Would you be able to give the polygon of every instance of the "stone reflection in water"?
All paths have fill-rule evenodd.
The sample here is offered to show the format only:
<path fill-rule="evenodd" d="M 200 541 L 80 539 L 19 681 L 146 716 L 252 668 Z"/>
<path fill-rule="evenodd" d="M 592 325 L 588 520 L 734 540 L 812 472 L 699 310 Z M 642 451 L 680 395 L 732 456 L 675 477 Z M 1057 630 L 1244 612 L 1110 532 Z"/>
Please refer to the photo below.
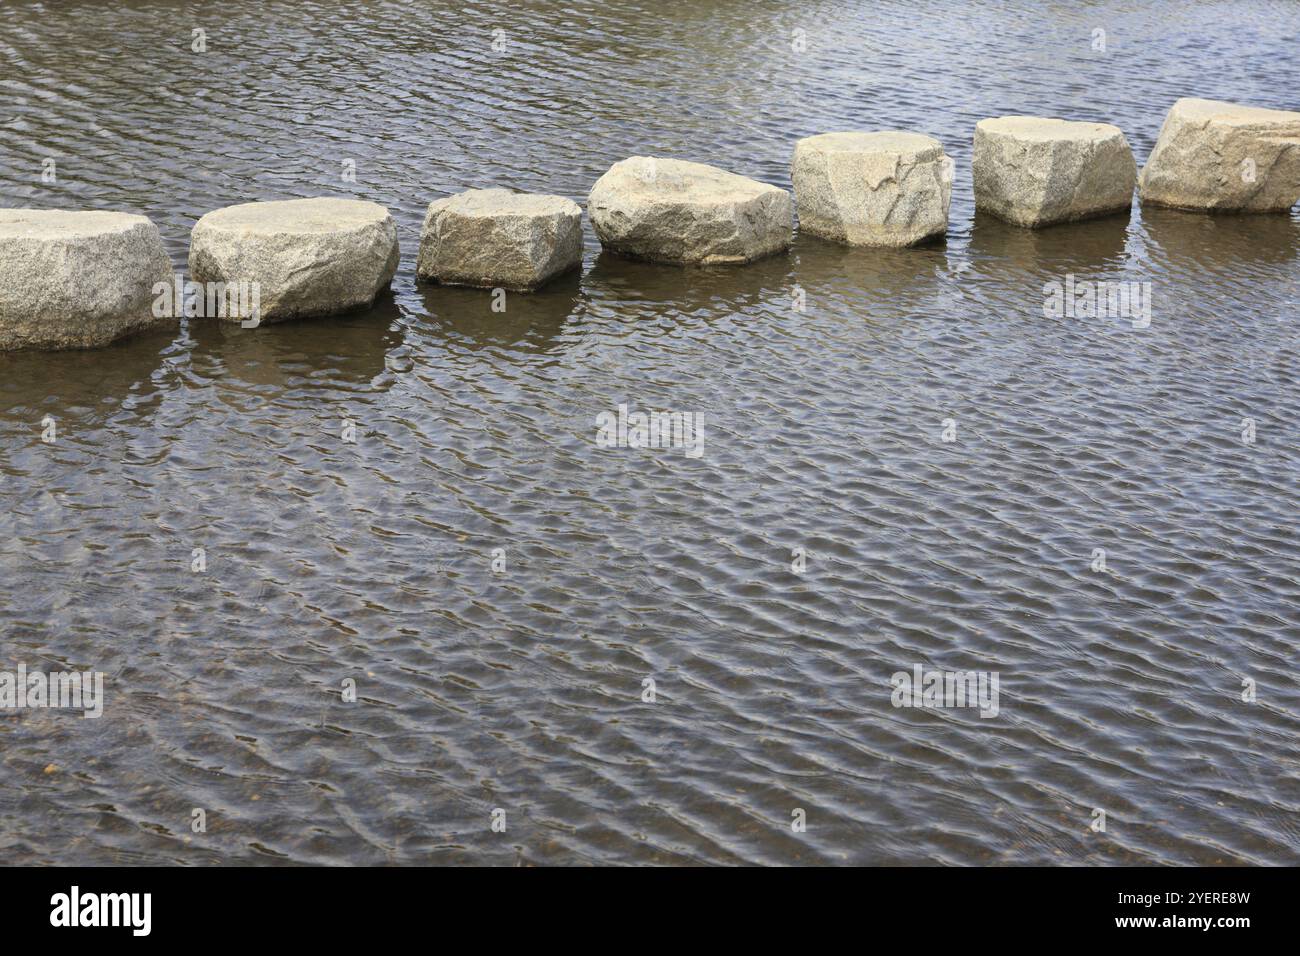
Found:
<path fill-rule="evenodd" d="M 1075 223 L 1061 224 L 1033 229 L 1007 223 L 991 215 L 976 213 L 968 250 L 973 279 L 992 279 L 1006 281 L 1022 281 L 1037 276 L 1057 278 L 1066 273 L 1087 276 L 1112 273 L 1124 267 L 1130 228 L 1130 215 L 1126 212 Z"/>
<path fill-rule="evenodd" d="M 1151 254 L 1159 258 L 1167 268 L 1201 271 L 1217 280 L 1231 280 L 1243 274 L 1257 276 L 1264 270 L 1273 271 L 1282 279 L 1289 275 L 1293 282 L 1300 282 L 1300 269 L 1296 266 L 1300 253 L 1300 221 L 1293 215 L 1266 214 L 1244 215 L 1195 213 L 1150 206 L 1142 209 L 1142 222 L 1146 235 L 1154 245 Z"/>
<path fill-rule="evenodd" d="M 846 297 L 863 305 L 869 313 L 890 314 L 906 312 L 933 295 L 950 273 L 954 260 L 950 257 L 948 244 L 941 239 L 906 249 L 888 248 L 854 248 L 808 236 L 801 236 L 794 246 L 794 266 L 791 278 L 807 290 L 822 290 L 837 297 Z"/>
<path fill-rule="evenodd" d="M 651 320 L 664 313 L 703 317 L 709 315 L 727 316 L 741 313 L 748 307 L 768 304 L 777 308 L 788 306 L 790 289 L 796 280 L 792 261 L 786 252 L 743 266 L 667 266 L 630 259 L 608 252 L 601 252 L 585 279 L 584 287 L 590 297 L 605 312 L 621 312 L 624 317 Z M 630 313 L 624 312 L 624 306 L 630 306 Z"/>
<path fill-rule="evenodd" d="M 151 393 L 163 387 L 173 368 L 184 359 L 188 346 L 183 335 L 174 328 L 156 330 L 126 338 L 101 349 L 80 349 L 50 352 L 0 352 L 0 416 L 17 426 L 22 422 L 33 422 L 47 413 L 57 418 L 83 417 L 87 423 L 98 423 L 116 410 L 140 405 Z M 35 381 L 43 384 L 39 395 L 29 387 Z M 14 452 L 25 443 L 19 442 Z"/>
<path fill-rule="evenodd" d="M 347 315 L 286 322 L 246 329 L 237 324 L 213 319 L 189 319 L 188 327 L 193 340 L 192 362 L 201 374 L 215 378 L 227 377 L 240 385 L 253 386 L 271 398 L 286 389 L 328 390 L 337 388 L 384 387 L 388 356 L 402 347 L 402 314 L 391 294 L 383 293 L 372 309 Z"/>
<path fill-rule="evenodd" d="M 470 350 L 509 347 L 540 353 L 558 352 L 576 343 L 574 326 L 584 312 L 586 295 L 581 270 L 573 270 L 554 279 L 542 288 L 528 293 L 466 288 L 421 282 L 416 287 L 422 314 L 419 321 L 431 335 L 445 336 L 454 347 Z"/>

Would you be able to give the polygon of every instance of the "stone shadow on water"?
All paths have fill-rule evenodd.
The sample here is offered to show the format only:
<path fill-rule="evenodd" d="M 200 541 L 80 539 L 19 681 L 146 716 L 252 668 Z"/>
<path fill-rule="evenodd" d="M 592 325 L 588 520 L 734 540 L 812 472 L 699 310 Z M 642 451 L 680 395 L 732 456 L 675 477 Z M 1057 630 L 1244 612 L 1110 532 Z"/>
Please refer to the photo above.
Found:
<path fill-rule="evenodd" d="M 340 315 L 275 323 L 252 328 L 219 319 L 199 318 L 187 320 L 195 366 L 206 376 L 228 376 L 246 385 L 323 389 L 363 386 L 384 387 L 389 356 L 404 345 L 402 314 L 390 293 L 384 293 L 369 310 Z"/>

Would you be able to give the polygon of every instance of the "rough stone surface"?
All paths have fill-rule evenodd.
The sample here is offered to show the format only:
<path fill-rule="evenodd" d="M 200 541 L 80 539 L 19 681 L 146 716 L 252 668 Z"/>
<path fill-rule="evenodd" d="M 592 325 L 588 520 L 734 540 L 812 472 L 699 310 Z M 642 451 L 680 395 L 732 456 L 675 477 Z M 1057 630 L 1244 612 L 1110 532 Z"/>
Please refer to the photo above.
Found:
<path fill-rule="evenodd" d="M 157 229 L 145 216 L 117 212 L 4 209 L 0 211 L 0 350 L 89 348 L 103 346 L 128 334 L 176 322 L 174 318 L 153 316 L 156 283 L 173 283 L 172 269 Z"/>
<path fill-rule="evenodd" d="M 391 281 L 398 265 L 399 251 L 395 224 L 385 208 L 374 203 L 347 199 L 315 198 L 236 205 L 205 214 L 193 227 L 189 259 L 191 278 L 197 282 L 258 282 L 261 323 L 328 315 L 367 307 Z M 226 320 L 240 321 L 238 315 Z"/>
<path fill-rule="evenodd" d="M 942 145 L 931 137 L 909 132 L 833 132 L 805 138 L 796 143 L 791 166 L 800 231 L 852 245 L 909 246 L 946 233 L 952 182 L 952 164 L 947 160 Z"/>
<path fill-rule="evenodd" d="M 1137 168 L 1130 147 L 1121 130 L 1112 125 L 1023 116 L 1007 116 L 978 122 L 974 137 L 973 172 L 976 207 L 1020 226 L 1034 227 L 1095 217 L 1130 209 Z"/>
<path fill-rule="evenodd" d="M 588 214 L 601 243 L 612 251 L 635 258 L 677 264 L 731 264 L 748 262 L 786 250 L 792 239 L 793 220 L 791 195 L 784 190 L 704 164 L 664 158 L 634 157 L 615 164 L 594 185 L 588 198 Z"/>
<path fill-rule="evenodd" d="M 1205 99 L 1180 98 L 1168 112 L 1140 180 L 1139 191 L 1143 203 L 1193 210 L 1236 212 L 1287 212 L 1300 198 L 1300 112 L 1256 108 Z"/>
<path fill-rule="evenodd" d="M 417 268 L 418 278 L 449 284 L 526 291 L 534 289 L 556 276 L 580 266 L 582 253 L 581 208 L 569 199 L 557 196 L 513 193 L 504 189 L 472 190 L 431 203 L 423 225 Z"/>

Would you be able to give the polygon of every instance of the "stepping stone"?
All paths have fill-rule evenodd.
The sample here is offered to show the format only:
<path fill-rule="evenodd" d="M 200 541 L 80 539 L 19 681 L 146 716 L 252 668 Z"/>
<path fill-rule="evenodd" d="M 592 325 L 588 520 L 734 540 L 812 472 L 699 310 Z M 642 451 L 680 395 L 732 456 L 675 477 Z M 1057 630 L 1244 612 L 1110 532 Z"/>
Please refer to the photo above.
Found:
<path fill-rule="evenodd" d="M 136 332 L 176 323 L 173 315 L 154 315 L 155 286 L 172 287 L 172 267 L 156 227 L 144 216 L 118 212 L 0 209 L 0 350 L 37 349 L 45 350 L 99 347 Z"/>
<path fill-rule="evenodd" d="M 1182 98 L 1170 108 L 1141 176 L 1139 190 L 1143 203 L 1200 211 L 1246 212 L 1286 212 L 1300 200 L 1300 112 L 1264 109 L 1205 99 Z"/>
<path fill-rule="evenodd" d="M 369 202 L 328 197 L 236 205 L 211 212 L 199 219 L 192 230 L 189 264 L 192 281 L 203 283 L 256 283 L 262 324 L 341 313 L 370 307 L 379 293 L 389 286 L 398 266 L 399 254 L 396 226 L 385 207 Z M 240 316 L 228 315 L 226 321 L 240 321 Z"/>
<path fill-rule="evenodd" d="M 793 154 L 792 176 L 801 232 L 852 245 L 906 247 L 947 233 L 953 167 L 938 140 L 916 133 L 896 131 L 873 132 L 832 132 L 798 140 Z"/>
<path fill-rule="evenodd" d="M 588 214 L 603 246 L 616 253 L 638 259 L 675 264 L 743 264 L 787 249 L 791 243 L 793 222 L 791 195 L 785 190 L 703 164 L 672 159 L 634 157 L 615 164 L 594 184 L 588 199 Z"/>
<path fill-rule="evenodd" d="M 470 190 L 430 204 L 422 230 L 417 269 L 418 278 L 444 284 L 526 291 L 534 290 L 557 276 L 580 266 L 582 255 L 581 207 L 561 196 L 514 193 L 504 188 Z"/>
<path fill-rule="evenodd" d="M 1113 125 L 1024 116 L 1007 116 L 978 122 L 974 138 L 973 177 L 977 208 L 1017 225 L 1035 227 L 1096 217 L 1130 209 L 1137 168 L 1123 131 Z"/>

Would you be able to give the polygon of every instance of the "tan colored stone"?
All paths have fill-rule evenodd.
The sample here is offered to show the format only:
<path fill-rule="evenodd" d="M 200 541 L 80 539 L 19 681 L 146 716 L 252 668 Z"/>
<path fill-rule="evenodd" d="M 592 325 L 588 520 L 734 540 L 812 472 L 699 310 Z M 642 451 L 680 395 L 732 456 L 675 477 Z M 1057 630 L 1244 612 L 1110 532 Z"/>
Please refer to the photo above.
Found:
<path fill-rule="evenodd" d="M 798 140 L 791 164 L 800 231 L 852 245 L 909 246 L 946 233 L 952 181 L 952 165 L 938 140 L 921 134 L 899 131 L 873 132 L 832 132 Z"/>
<path fill-rule="evenodd" d="M 977 208 L 1020 226 L 1038 227 L 1120 212 L 1131 207 L 1137 168 L 1124 133 L 1113 125 L 1024 116 L 1007 116 L 980 121 L 976 126 L 972 169 Z"/>
<path fill-rule="evenodd" d="M 630 257 L 677 264 L 743 264 L 787 249 L 791 243 L 793 223 L 791 195 L 785 190 L 703 164 L 672 159 L 634 157 L 615 164 L 594 184 L 588 199 L 588 215 L 604 247 Z"/>
<path fill-rule="evenodd" d="M 155 285 L 173 283 L 172 269 L 156 226 L 144 216 L 119 212 L 4 209 L 0 211 L 0 350 L 89 348 L 104 346 L 119 338 L 148 329 L 177 323 L 173 316 L 154 316 Z"/>
<path fill-rule="evenodd" d="M 416 272 L 421 279 L 447 284 L 526 291 L 535 289 L 556 276 L 580 266 L 582 255 L 581 208 L 571 200 L 558 196 L 513 193 L 504 189 L 478 189 L 432 202 L 425 217 Z"/>
<path fill-rule="evenodd" d="M 237 205 L 207 213 L 193 227 L 189 260 L 191 277 L 195 282 L 256 283 L 259 290 L 260 322 L 267 323 L 341 313 L 370 306 L 381 291 L 390 285 L 400 258 L 395 224 L 383 205 L 350 199 L 313 198 Z"/>
<path fill-rule="evenodd" d="M 1300 112 L 1264 109 L 1211 100 L 1184 97 L 1170 108 L 1140 179 L 1139 192 L 1144 203 L 1191 210 L 1234 212 L 1286 212 L 1300 200 Z"/>

